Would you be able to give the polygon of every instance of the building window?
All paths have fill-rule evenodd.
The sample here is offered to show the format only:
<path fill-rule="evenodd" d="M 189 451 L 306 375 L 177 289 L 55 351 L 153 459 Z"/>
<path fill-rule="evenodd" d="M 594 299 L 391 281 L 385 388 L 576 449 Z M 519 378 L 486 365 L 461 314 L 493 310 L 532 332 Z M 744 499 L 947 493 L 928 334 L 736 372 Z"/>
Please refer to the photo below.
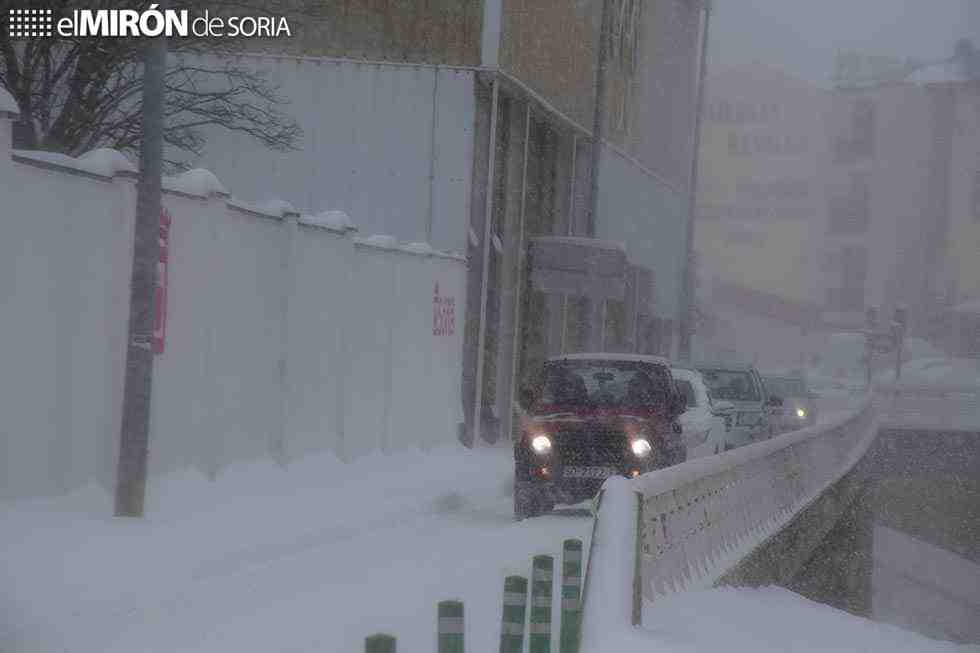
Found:
<path fill-rule="evenodd" d="M 851 173 L 849 185 L 846 194 L 832 198 L 831 202 L 830 231 L 836 234 L 851 234 L 866 233 L 869 227 L 870 219 L 870 188 L 869 177 L 868 173 Z"/>

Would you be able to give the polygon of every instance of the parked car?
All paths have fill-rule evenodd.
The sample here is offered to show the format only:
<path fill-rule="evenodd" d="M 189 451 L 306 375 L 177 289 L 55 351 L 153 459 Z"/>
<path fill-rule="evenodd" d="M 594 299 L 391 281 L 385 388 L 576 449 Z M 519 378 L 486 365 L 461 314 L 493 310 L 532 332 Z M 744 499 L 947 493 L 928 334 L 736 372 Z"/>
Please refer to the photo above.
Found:
<path fill-rule="evenodd" d="M 677 419 L 685 410 L 684 397 L 677 392 L 668 361 L 659 357 L 600 353 L 568 355 L 547 361 L 531 383 L 520 389 L 520 404 L 523 411 L 520 436 L 515 441 L 514 513 L 518 519 L 537 515 L 551 510 L 557 504 L 574 504 L 594 497 L 607 477 L 617 475 L 632 476 L 682 462 L 687 458 Z"/>
<path fill-rule="evenodd" d="M 728 401 L 712 399 L 700 372 L 691 368 L 673 367 L 671 371 L 679 392 L 686 397 L 686 410 L 678 419 L 687 448 L 688 458 L 695 458 L 719 453 L 725 449 L 727 433 L 731 430 L 735 405 Z"/>
<path fill-rule="evenodd" d="M 749 365 L 704 363 L 695 366 L 703 377 L 713 401 L 728 401 L 734 405 L 732 429 L 726 435 L 725 450 L 767 439 L 776 433 L 769 419 L 769 407 L 779 407 L 782 403 L 779 397 L 770 397 L 767 393 L 761 377 L 756 369 Z"/>
<path fill-rule="evenodd" d="M 763 381 L 768 394 L 782 399 L 782 407 L 771 407 L 770 417 L 772 425 L 777 432 L 783 432 L 795 430 L 815 424 L 817 418 L 816 395 L 808 388 L 805 378 L 802 374 L 767 374 L 763 376 Z"/>

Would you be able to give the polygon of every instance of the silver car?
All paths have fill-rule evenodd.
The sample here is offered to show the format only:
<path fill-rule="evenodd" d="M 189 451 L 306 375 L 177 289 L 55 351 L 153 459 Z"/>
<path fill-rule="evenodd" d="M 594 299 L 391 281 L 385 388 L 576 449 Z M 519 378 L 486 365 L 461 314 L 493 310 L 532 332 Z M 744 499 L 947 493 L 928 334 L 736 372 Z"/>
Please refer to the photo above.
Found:
<path fill-rule="evenodd" d="M 769 397 L 758 370 L 749 365 L 723 364 L 711 364 L 705 363 L 696 366 L 707 386 L 712 400 L 729 402 L 734 406 L 731 415 L 731 429 L 726 433 L 724 449 L 730 449 L 770 438 L 777 432 L 770 420 L 769 410 L 782 404 L 778 397 Z"/>

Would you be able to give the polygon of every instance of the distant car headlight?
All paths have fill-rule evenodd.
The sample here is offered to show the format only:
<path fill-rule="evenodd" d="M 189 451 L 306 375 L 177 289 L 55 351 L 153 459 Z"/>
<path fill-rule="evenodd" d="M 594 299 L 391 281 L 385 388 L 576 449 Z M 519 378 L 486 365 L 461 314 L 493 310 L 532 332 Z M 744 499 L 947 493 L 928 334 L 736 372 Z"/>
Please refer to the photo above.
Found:
<path fill-rule="evenodd" d="M 807 416 L 807 411 L 803 408 L 797 408 L 796 411 L 796 416 L 801 419 L 805 419 Z"/>
<path fill-rule="evenodd" d="M 534 451 L 539 454 L 546 454 L 550 452 L 552 448 L 552 442 L 549 436 L 542 434 L 538 434 L 531 439 L 531 446 Z"/>
<path fill-rule="evenodd" d="M 651 453 L 652 449 L 650 442 L 644 438 L 638 438 L 633 440 L 632 441 L 630 446 L 634 455 L 641 458 L 647 456 Z"/>

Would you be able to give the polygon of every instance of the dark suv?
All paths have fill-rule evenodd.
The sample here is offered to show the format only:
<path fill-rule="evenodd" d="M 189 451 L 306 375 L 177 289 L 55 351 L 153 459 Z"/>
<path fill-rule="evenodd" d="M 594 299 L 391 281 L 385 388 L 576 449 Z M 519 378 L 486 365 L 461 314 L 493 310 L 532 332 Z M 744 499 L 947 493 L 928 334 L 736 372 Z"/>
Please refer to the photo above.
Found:
<path fill-rule="evenodd" d="M 556 503 L 572 504 L 593 498 L 606 478 L 614 475 L 635 476 L 650 470 L 671 466 L 686 460 L 686 451 L 676 419 L 685 409 L 685 398 L 676 390 L 667 360 L 650 356 L 610 354 L 577 354 L 549 360 L 532 382 L 521 390 L 521 425 L 519 437 L 515 439 L 515 473 L 514 504 L 515 516 L 520 519 L 550 511 Z"/>

